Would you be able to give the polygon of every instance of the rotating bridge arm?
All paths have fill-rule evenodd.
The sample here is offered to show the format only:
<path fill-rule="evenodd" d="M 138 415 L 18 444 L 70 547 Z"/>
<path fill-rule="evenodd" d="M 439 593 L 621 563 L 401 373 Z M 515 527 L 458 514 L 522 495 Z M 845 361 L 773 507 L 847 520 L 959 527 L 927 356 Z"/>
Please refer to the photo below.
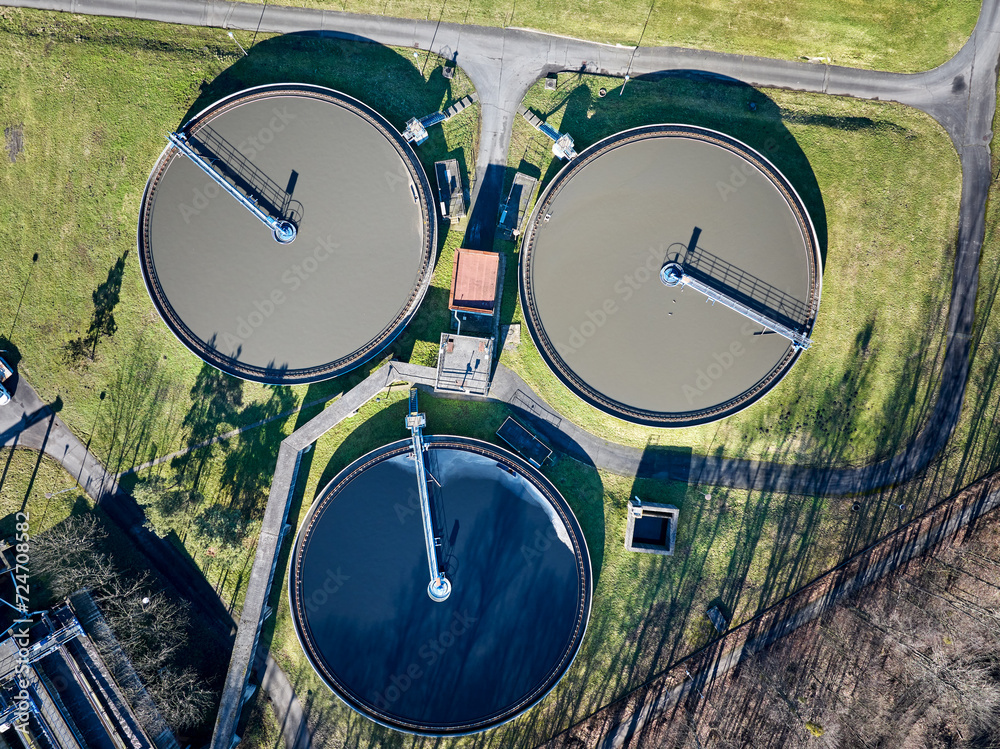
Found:
<path fill-rule="evenodd" d="M 446 600 L 451 592 L 451 584 L 442 571 L 438 557 L 436 540 L 434 534 L 430 505 L 430 500 L 427 484 L 428 480 L 424 460 L 424 446 L 421 432 L 426 423 L 426 415 L 417 411 L 417 390 L 414 386 L 410 391 L 410 411 L 406 418 L 406 427 L 410 429 L 416 467 L 416 475 L 430 579 L 428 594 L 433 601 L 440 602 Z"/>
<path fill-rule="evenodd" d="M 668 262 L 662 268 L 660 274 L 661 281 L 669 287 L 679 286 L 692 288 L 705 296 L 714 303 L 718 302 L 740 314 L 748 319 L 769 329 L 789 340 L 796 349 L 805 350 L 811 346 L 811 341 L 807 336 L 764 315 L 718 290 L 685 273 L 682 265 L 678 262 Z"/>
<path fill-rule="evenodd" d="M 171 144 L 187 157 L 224 190 L 271 230 L 279 243 L 286 244 L 294 240 L 297 232 L 295 225 L 289 221 L 272 217 L 262 210 L 255 202 L 238 190 L 207 160 L 199 154 L 191 147 L 187 136 L 184 132 L 168 133 L 167 138 Z"/>

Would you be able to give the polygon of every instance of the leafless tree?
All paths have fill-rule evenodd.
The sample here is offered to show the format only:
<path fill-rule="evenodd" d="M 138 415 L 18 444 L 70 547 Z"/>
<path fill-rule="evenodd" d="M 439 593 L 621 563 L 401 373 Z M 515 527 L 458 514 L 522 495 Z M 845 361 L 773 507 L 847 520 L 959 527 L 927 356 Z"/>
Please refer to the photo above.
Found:
<path fill-rule="evenodd" d="M 147 683 L 147 687 L 159 707 L 164 718 L 175 731 L 187 730 L 198 725 L 204 720 L 214 701 L 214 694 L 191 668 L 178 669 L 172 668 L 161 668 Z"/>
<path fill-rule="evenodd" d="M 70 518 L 32 539 L 31 569 L 33 575 L 41 579 L 54 597 L 62 598 L 83 587 L 100 589 L 116 576 L 111 562 L 105 555 L 97 550 L 97 545 L 106 535 L 93 515 L 82 515 Z"/>
<path fill-rule="evenodd" d="M 54 596 L 62 598 L 83 587 L 90 589 L 121 649 L 100 648 L 114 671 L 120 666 L 116 661 L 122 651 L 156 703 L 163 717 L 175 731 L 183 731 L 197 726 L 204 720 L 213 702 L 213 694 L 193 669 L 179 664 L 181 652 L 187 644 L 188 632 L 187 604 L 178 601 L 155 589 L 146 573 L 126 577 L 118 573 L 110 559 L 98 549 L 106 534 L 93 514 L 69 518 L 32 540 L 32 571 L 41 578 Z M 125 689 L 129 701 L 142 713 L 146 703 Z M 140 720 L 149 721 L 152 716 L 140 714 Z"/>

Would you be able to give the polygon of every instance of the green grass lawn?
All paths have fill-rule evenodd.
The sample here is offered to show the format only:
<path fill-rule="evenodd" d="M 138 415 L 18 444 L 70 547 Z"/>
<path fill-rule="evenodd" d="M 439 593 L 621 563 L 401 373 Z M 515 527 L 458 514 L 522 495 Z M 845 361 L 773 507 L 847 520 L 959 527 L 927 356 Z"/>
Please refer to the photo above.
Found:
<path fill-rule="evenodd" d="M 329 86 L 362 98 L 400 128 L 410 116 L 430 113 L 474 90 L 461 70 L 450 82 L 441 76 L 441 59 L 427 53 L 303 37 L 261 38 L 246 59 L 223 31 L 22 10 L 2 9 L 0 19 L 0 122 L 10 146 L 20 137 L 23 150 L 0 161 L 0 211 L 6 227 L 0 238 L 0 343 L 46 402 L 61 402 L 61 418 L 116 472 L 218 433 L 288 409 L 304 401 L 337 393 L 357 380 L 357 373 L 310 388 L 275 388 L 241 383 L 208 370 L 175 339 L 159 318 L 144 289 L 134 248 L 139 204 L 148 173 L 164 145 L 164 136 L 209 102 L 245 87 L 273 81 L 298 81 Z M 446 319 L 451 254 L 461 233 L 441 230 L 442 259 L 420 313 L 390 352 L 405 360 L 436 346 L 441 326 Z M 454 157 L 466 169 L 472 168 L 478 133 L 478 107 L 474 105 L 432 133 L 418 152 L 428 172 L 437 158 Z M 97 298 L 111 301 L 113 335 L 99 338 L 92 356 L 70 356 L 67 344 L 87 333 Z M 224 404 L 199 420 L 190 408 L 218 390 Z"/>
<path fill-rule="evenodd" d="M 958 158 L 945 132 L 929 116 L 900 105 L 777 91 L 759 91 L 744 85 L 671 77 L 656 81 L 633 80 L 619 97 L 620 80 L 562 73 L 557 91 L 545 91 L 542 82 L 531 88 L 524 104 L 555 127 L 574 136 L 578 150 L 618 131 L 643 124 L 676 122 L 700 125 L 734 135 L 769 157 L 789 177 L 811 212 L 825 256 L 821 303 L 811 349 L 802 355 L 788 376 L 761 400 L 739 414 L 706 426 L 669 430 L 638 427 L 609 416 L 578 399 L 551 374 L 525 331 L 518 350 L 504 353 L 502 361 L 516 371 L 559 412 L 595 434 L 630 446 L 673 446 L 696 451 L 818 465 L 853 465 L 895 453 L 924 422 L 936 391 L 950 291 L 961 181 Z M 549 141 L 520 117 L 516 119 L 509 158 L 508 183 L 515 168 L 541 178 L 543 188 L 563 164 L 552 158 Z M 514 272 L 507 275 L 503 320 L 523 323 Z M 497 248 L 514 253 L 514 244 L 497 241 Z M 602 86 L 610 92 L 605 98 L 597 96 Z M 517 267 L 514 254 L 507 266 Z"/>
<path fill-rule="evenodd" d="M 64 520 L 75 512 L 86 512 L 90 506 L 89 501 L 78 487 L 76 481 L 53 459 L 32 450 L 0 448 L 0 538 L 6 538 L 15 534 L 16 514 L 23 511 L 29 514 L 30 535 L 41 533 Z"/>
<path fill-rule="evenodd" d="M 312 671 L 295 637 L 288 609 L 287 576 L 291 539 L 284 544 L 271 601 L 278 615 L 266 625 L 263 640 L 289 675 L 310 716 L 316 742 L 329 747 L 476 746 L 535 747 L 565 727 L 634 688 L 711 640 L 715 632 L 704 612 L 718 603 L 737 625 L 888 532 L 933 501 L 930 495 L 913 500 L 922 503 L 901 514 L 889 495 L 867 501 L 864 513 L 852 513 L 850 501 L 788 496 L 629 478 L 601 471 L 559 455 L 544 471 L 571 505 L 584 531 L 596 577 L 592 614 L 586 639 L 572 668 L 550 696 L 523 717 L 483 736 L 434 743 L 417 741 L 375 726 L 340 704 Z M 321 438 L 304 458 L 289 521 L 297 528 L 314 498 L 337 473 L 356 458 L 388 442 L 405 437 L 406 387 L 397 385 Z M 648 501 L 671 503 L 681 509 L 675 556 L 667 558 L 625 552 L 626 500 L 634 494 Z M 456 433 L 496 441 L 493 434 L 509 412 L 504 404 L 449 400 L 422 395 L 420 408 L 428 413 L 428 433 Z"/>
<path fill-rule="evenodd" d="M 637 45 L 641 34 L 643 46 L 668 45 L 787 59 L 826 58 L 835 64 L 907 72 L 930 69 L 950 58 L 971 34 L 981 6 L 976 0 L 927 0 L 918 3 L 907 0 L 793 0 L 778 3 L 773 0 L 646 0 L 553 2 L 549 0 L 510 0 L 500 3 L 478 0 L 459 2 L 444 0 L 299 0 L 293 4 L 342 11 L 491 26 L 527 28 L 612 44 Z"/>

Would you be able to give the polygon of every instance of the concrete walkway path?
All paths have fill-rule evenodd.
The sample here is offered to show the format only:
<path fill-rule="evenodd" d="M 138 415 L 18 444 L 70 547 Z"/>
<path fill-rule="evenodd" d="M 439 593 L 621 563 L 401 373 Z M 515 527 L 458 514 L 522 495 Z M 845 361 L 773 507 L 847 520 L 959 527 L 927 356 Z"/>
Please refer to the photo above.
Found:
<path fill-rule="evenodd" d="M 82 490 L 96 501 L 118 489 L 115 479 L 58 417 L 57 411 L 61 409 L 61 402 L 59 398 L 52 404 L 45 404 L 30 385 L 18 374 L 4 384 L 12 396 L 11 402 L 0 408 L 0 446 L 30 448 L 47 454 L 59 462 L 77 482 Z"/>

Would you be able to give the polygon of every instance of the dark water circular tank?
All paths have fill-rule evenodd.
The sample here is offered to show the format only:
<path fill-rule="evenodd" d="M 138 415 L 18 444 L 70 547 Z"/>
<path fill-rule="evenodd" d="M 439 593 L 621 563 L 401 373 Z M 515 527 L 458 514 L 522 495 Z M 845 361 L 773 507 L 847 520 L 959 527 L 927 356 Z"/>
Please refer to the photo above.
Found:
<path fill-rule="evenodd" d="M 446 602 L 435 602 L 427 595 L 428 575 L 411 442 L 406 440 L 387 445 L 350 464 L 329 483 L 307 515 L 295 544 L 289 578 L 289 594 L 296 631 L 306 655 L 322 679 L 345 703 L 373 720 L 401 731 L 434 735 L 453 735 L 481 731 L 511 719 L 544 698 L 571 665 L 583 638 L 591 606 L 591 564 L 582 531 L 566 501 L 540 472 L 509 452 L 475 439 L 426 436 L 426 461 L 435 527 L 442 544 L 440 555 L 454 589 Z"/>

